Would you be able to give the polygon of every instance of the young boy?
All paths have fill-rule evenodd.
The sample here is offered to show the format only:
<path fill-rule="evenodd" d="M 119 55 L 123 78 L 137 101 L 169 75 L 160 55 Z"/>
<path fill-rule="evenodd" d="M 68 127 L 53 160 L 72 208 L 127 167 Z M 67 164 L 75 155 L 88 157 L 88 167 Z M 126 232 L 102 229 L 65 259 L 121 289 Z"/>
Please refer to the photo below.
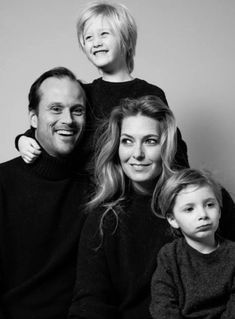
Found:
<path fill-rule="evenodd" d="M 168 221 L 175 233 L 181 237 L 166 245 L 159 252 L 156 271 L 153 276 L 151 285 L 152 297 L 150 308 L 152 317 L 158 319 L 201 318 L 222 319 L 235 318 L 235 243 L 218 236 L 217 232 L 221 213 L 220 208 L 222 201 L 220 187 L 207 172 L 191 169 L 184 169 L 171 176 L 162 188 L 158 201 L 161 213 Z"/>

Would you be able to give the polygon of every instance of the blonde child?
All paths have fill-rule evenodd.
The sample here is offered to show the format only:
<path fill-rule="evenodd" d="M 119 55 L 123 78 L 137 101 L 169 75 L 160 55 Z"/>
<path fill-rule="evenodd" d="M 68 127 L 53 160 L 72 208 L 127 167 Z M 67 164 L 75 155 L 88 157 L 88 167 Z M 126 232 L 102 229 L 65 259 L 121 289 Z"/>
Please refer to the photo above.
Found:
<path fill-rule="evenodd" d="M 207 172 L 191 169 L 186 169 L 176 173 L 168 179 L 162 189 L 157 201 L 162 214 L 167 219 L 173 230 L 180 237 L 162 248 L 158 254 L 157 267 L 153 276 L 151 285 L 152 297 L 150 311 L 153 318 L 162 319 L 197 318 L 224 319 L 235 318 L 235 243 L 218 236 L 217 232 L 221 213 L 220 207 L 222 203 L 221 188 Z"/>
<path fill-rule="evenodd" d="M 88 101 L 87 116 L 87 126 L 83 141 L 83 154 L 79 154 L 85 161 L 93 155 L 94 151 L 94 137 L 98 136 L 97 130 L 104 118 L 108 117 L 115 106 L 119 105 L 121 99 L 126 98 L 136 98 L 148 95 L 154 95 L 160 97 L 164 103 L 167 103 L 165 95 L 162 89 L 143 80 L 138 78 L 133 78 L 132 73 L 134 66 L 134 59 L 137 37 L 137 27 L 134 19 L 127 8 L 120 4 L 112 4 L 104 1 L 100 1 L 88 5 L 81 14 L 77 24 L 77 31 L 79 43 L 83 51 L 87 57 L 101 73 L 101 77 L 88 84 L 84 84 L 84 88 L 86 92 Z M 33 131 L 26 133 L 31 139 L 25 136 L 20 137 L 18 147 L 22 157 L 27 162 L 33 161 L 40 153 L 39 147 L 33 137 Z M 179 129 L 178 132 L 178 143 L 175 161 L 178 166 L 189 167 L 186 144 L 182 139 Z M 16 141 L 17 146 L 19 136 Z"/>

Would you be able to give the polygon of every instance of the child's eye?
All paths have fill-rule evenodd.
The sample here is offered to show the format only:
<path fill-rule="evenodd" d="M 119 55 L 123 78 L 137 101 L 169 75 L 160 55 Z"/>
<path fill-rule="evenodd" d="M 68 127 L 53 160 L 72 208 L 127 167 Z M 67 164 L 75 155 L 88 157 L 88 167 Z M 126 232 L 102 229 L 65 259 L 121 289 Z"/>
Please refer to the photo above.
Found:
<path fill-rule="evenodd" d="M 104 36 L 109 34 L 109 32 L 105 31 L 104 31 L 100 33 L 102 34 L 100 35 Z"/>
<path fill-rule="evenodd" d="M 92 36 L 89 35 L 84 37 L 85 43 L 87 41 L 91 41 L 92 37 Z"/>
<path fill-rule="evenodd" d="M 189 206 L 191 207 L 188 207 L 184 208 L 184 212 L 188 213 L 193 211 L 193 207 Z"/>
<path fill-rule="evenodd" d="M 208 202 L 207 205 L 207 207 L 212 208 L 216 206 L 216 203 L 214 202 Z"/>

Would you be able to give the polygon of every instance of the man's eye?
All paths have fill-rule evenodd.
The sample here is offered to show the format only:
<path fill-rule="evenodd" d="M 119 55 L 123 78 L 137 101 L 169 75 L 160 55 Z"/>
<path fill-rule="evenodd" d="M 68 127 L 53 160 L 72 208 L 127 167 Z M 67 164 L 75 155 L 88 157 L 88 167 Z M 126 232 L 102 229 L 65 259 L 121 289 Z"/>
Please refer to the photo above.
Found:
<path fill-rule="evenodd" d="M 54 106 L 50 109 L 54 112 L 57 113 L 61 112 L 61 108 L 57 106 Z"/>
<path fill-rule="evenodd" d="M 84 108 L 80 107 L 78 108 L 77 108 L 73 110 L 73 114 L 79 116 L 83 115 L 85 112 Z"/>

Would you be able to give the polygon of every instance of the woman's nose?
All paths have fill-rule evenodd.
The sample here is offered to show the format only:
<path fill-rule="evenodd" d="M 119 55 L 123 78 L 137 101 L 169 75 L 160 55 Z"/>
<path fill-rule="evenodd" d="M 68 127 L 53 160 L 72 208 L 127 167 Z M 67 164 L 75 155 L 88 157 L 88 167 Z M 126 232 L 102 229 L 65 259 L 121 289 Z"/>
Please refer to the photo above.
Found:
<path fill-rule="evenodd" d="M 141 159 L 144 158 L 144 151 L 142 145 L 137 145 L 134 147 L 133 154 L 133 158 L 137 159 Z"/>

